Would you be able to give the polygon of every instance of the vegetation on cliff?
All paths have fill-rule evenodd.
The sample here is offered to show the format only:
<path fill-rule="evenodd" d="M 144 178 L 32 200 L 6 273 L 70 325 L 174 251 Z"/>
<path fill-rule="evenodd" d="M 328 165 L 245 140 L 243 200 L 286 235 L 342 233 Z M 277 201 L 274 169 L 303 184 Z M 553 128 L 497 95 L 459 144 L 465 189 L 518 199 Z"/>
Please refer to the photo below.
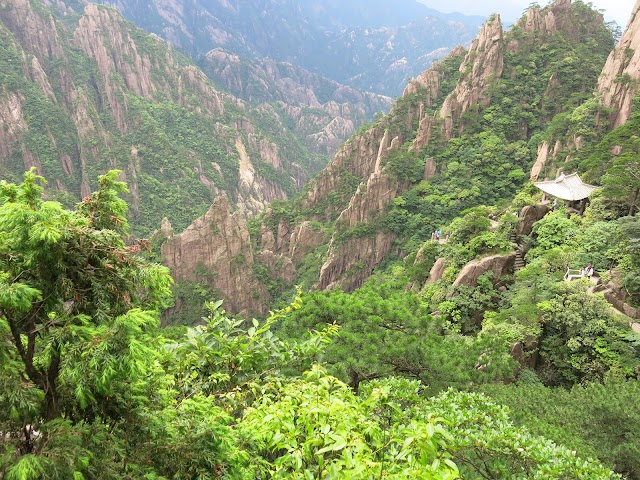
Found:
<path fill-rule="evenodd" d="M 637 409 L 632 408 L 640 379 L 640 332 L 630 326 L 640 307 L 640 229 L 637 182 L 639 101 L 630 106 L 627 124 L 615 126 L 607 122 L 607 106 L 591 93 L 613 40 L 600 15 L 582 3 L 559 0 L 544 9 L 535 6 L 506 34 L 495 16 L 467 52 L 457 51 L 411 83 L 391 111 L 348 141 L 330 165 L 292 202 L 273 202 L 271 210 L 247 225 L 223 198 L 183 234 L 174 236 L 168 224 L 154 239 L 172 259 L 201 236 L 206 239 L 198 256 L 224 242 L 217 273 L 193 254 L 187 296 L 199 307 L 219 282 L 245 292 L 245 305 L 280 296 L 281 303 L 260 321 L 226 315 L 219 300 L 175 318 L 172 327 L 159 328 L 160 311 L 172 306 L 168 270 L 145 259 L 148 244 L 130 239 L 124 186 L 115 170 L 99 178 L 97 190 L 70 210 L 43 194 L 43 179 L 30 170 L 21 184 L 2 182 L 0 195 L 0 479 L 195 478 L 472 478 L 640 478 Z M 602 185 L 583 215 L 543 200 L 526 180 L 540 146 L 556 142 L 573 155 L 563 167 L 579 167 L 584 176 Z M 183 119 L 167 110 L 141 96 L 129 98 L 128 109 L 150 108 L 168 124 Z M 565 272 L 592 264 L 597 275 L 566 282 Z M 558 168 L 560 153 L 539 170 Z"/>
<path fill-rule="evenodd" d="M 42 179 L 31 171 L 22 184 L 1 184 L 0 227 L 1 244 L 0 347 L 0 407 L 0 474 L 6 479 L 155 478 L 372 478 L 405 478 L 416 474 L 423 478 L 446 479 L 527 474 L 539 477 L 616 478 L 610 470 L 513 424 L 506 411 L 481 394 L 449 390 L 427 399 L 420 382 L 392 376 L 364 384 L 355 392 L 316 363 L 340 329 L 335 323 L 297 339 L 275 336 L 272 326 L 301 307 L 300 300 L 261 323 L 255 319 L 250 326 L 226 316 L 218 303 L 209 305 L 210 312 L 203 325 L 183 331 L 157 329 L 157 309 L 169 295 L 170 278 L 165 269 L 139 258 L 140 245 L 126 246 L 126 205 L 117 195 L 126 190 L 114 170 L 99 180 L 100 189 L 71 211 L 42 198 Z"/>

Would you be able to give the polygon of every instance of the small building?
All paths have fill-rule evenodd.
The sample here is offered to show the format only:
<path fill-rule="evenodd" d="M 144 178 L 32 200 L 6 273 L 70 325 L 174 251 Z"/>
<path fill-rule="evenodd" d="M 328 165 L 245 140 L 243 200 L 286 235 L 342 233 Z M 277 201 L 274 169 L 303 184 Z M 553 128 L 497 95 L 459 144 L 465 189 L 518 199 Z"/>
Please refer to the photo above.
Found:
<path fill-rule="evenodd" d="M 592 185 L 586 184 L 582 182 L 577 173 L 566 175 L 562 174 L 554 180 L 539 182 L 534 182 L 535 186 L 542 190 L 545 194 L 564 200 L 566 205 L 569 210 L 579 214 L 582 214 L 588 204 L 590 196 L 597 187 Z"/>

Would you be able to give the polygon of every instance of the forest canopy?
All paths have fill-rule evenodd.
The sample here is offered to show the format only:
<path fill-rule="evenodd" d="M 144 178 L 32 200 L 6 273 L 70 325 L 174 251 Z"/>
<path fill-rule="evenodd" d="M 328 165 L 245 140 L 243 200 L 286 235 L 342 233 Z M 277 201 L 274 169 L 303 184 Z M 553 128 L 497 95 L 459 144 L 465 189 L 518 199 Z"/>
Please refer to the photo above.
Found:
<path fill-rule="evenodd" d="M 199 326 L 166 330 L 159 327 L 159 310 L 169 298 L 171 279 L 166 269 L 142 258 L 143 245 L 127 242 L 126 204 L 117 196 L 126 189 L 114 170 L 99 179 L 100 188 L 70 211 L 42 198 L 44 179 L 29 171 L 21 185 L 3 183 L 0 188 L 0 410 L 0 477 L 8 480 L 140 478 L 166 479 L 263 478 L 355 478 L 426 478 L 615 478 L 613 471 L 514 423 L 508 410 L 481 393 L 436 384 L 430 393 L 426 381 L 439 377 L 398 376 L 391 359 L 380 358 L 377 378 L 363 378 L 355 389 L 329 373 L 323 359 L 336 358 L 354 335 L 336 322 L 309 326 L 304 335 L 283 335 L 289 318 L 307 315 L 318 301 L 299 296 L 291 305 L 264 320 L 248 322 L 228 316 L 218 302 L 209 304 L 209 313 Z M 411 322 L 433 322 L 415 306 L 407 305 L 397 320 L 389 319 L 391 330 L 415 329 Z M 442 337 L 444 327 L 435 324 L 427 342 L 456 344 L 464 339 Z M 422 342 L 416 338 L 406 345 L 418 355 Z M 396 298 L 392 295 L 376 308 L 391 309 Z M 350 315 L 376 318 L 357 310 L 369 308 L 361 304 Z"/>

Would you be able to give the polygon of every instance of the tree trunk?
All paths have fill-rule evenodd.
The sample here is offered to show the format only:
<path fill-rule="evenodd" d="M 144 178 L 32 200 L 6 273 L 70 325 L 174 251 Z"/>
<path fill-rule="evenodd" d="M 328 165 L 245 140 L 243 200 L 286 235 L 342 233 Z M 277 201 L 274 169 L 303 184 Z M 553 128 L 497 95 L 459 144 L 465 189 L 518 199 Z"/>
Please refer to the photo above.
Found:
<path fill-rule="evenodd" d="M 638 197 L 640 193 L 640 189 L 636 188 L 634 191 L 634 194 L 632 202 L 631 202 L 628 215 L 631 216 L 635 216 L 636 206 L 637 200 L 638 202 Z"/>
<path fill-rule="evenodd" d="M 45 419 L 48 421 L 58 418 L 60 414 L 57 390 L 57 378 L 59 373 L 60 359 L 59 351 L 53 354 L 48 370 L 44 376 L 43 374 L 43 388 L 45 395 L 46 405 L 44 415 Z"/>

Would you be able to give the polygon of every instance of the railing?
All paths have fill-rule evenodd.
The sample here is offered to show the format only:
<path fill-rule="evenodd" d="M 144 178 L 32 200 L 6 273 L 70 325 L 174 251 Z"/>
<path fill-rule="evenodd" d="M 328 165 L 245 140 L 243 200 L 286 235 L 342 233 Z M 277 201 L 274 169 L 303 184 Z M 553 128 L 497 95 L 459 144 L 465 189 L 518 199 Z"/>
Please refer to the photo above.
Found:
<path fill-rule="evenodd" d="M 586 269 L 579 270 L 571 269 L 567 269 L 567 270 L 564 276 L 564 280 L 568 282 L 577 279 L 586 277 L 590 280 L 595 283 L 593 279 L 599 278 L 597 273 L 595 272 L 593 268 L 584 268 Z"/>
<path fill-rule="evenodd" d="M 575 279 L 582 278 L 585 276 L 584 270 L 567 269 L 567 270 L 564 276 L 564 281 L 570 282 L 571 281 Z"/>

